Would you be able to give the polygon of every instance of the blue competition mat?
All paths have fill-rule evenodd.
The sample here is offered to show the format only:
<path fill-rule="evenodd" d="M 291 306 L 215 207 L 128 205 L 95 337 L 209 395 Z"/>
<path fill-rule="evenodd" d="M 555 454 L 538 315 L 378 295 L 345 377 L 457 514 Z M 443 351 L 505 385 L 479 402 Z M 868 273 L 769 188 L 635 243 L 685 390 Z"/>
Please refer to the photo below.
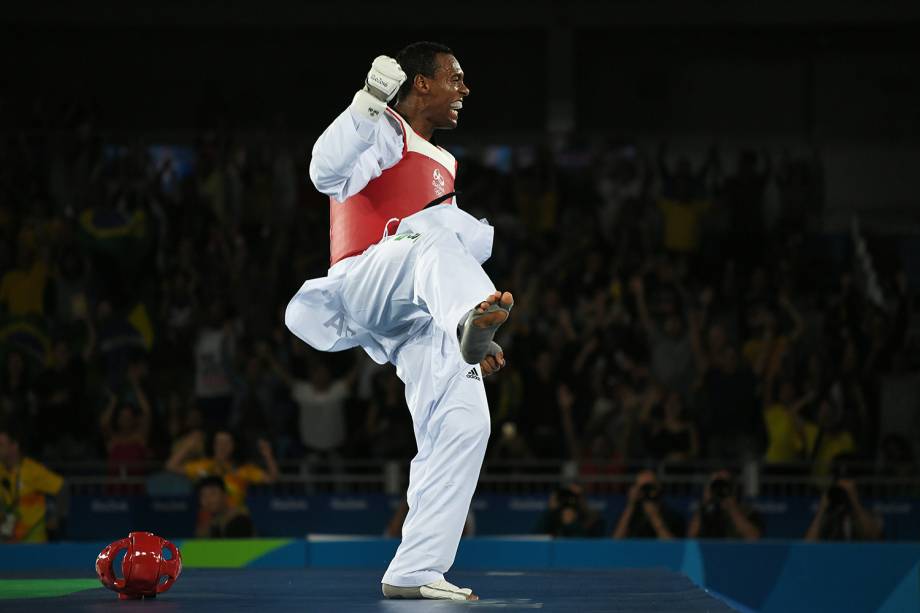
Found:
<path fill-rule="evenodd" d="M 381 598 L 378 571 L 317 569 L 297 570 L 212 570 L 190 569 L 185 571 L 172 589 L 154 600 L 138 601 L 119 601 L 113 592 L 73 579 L 90 577 L 71 572 L 30 574 L 30 578 L 6 576 L 0 589 L 0 611 L 33 613 L 36 609 L 78 611 L 115 611 L 119 613 L 192 611 L 203 612 L 266 611 L 270 612 L 295 611 L 299 613 L 406 612 L 416 613 L 447 610 L 554 611 L 576 611 L 580 613 L 703 612 L 715 613 L 737 611 L 723 601 L 700 588 L 682 574 L 662 569 L 623 569 L 598 571 L 454 572 L 447 577 L 454 583 L 472 588 L 483 600 L 468 603 L 437 601 L 392 601 Z M 64 592 L 79 590 L 63 596 L 52 596 L 46 581 L 34 579 L 58 579 Z M 30 592 L 30 585 L 43 586 Z"/>

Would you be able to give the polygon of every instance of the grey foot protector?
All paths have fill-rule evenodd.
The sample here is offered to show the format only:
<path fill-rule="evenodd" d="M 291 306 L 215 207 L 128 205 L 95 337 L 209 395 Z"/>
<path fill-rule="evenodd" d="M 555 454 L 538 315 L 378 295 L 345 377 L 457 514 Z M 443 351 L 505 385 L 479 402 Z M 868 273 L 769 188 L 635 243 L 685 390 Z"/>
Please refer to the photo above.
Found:
<path fill-rule="evenodd" d="M 479 364 L 486 355 L 490 355 L 494 336 L 499 327 L 509 319 L 507 318 L 497 325 L 480 328 L 474 325 L 475 320 L 500 310 L 510 312 L 513 305 L 503 305 L 498 302 L 489 306 L 483 313 L 473 308 L 467 315 L 461 326 L 460 335 L 460 342 L 461 354 L 465 362 L 469 364 Z"/>
<path fill-rule="evenodd" d="M 420 599 L 424 597 L 421 594 L 421 587 L 400 587 L 389 585 L 384 583 L 382 586 L 383 595 L 387 598 L 400 599 Z"/>

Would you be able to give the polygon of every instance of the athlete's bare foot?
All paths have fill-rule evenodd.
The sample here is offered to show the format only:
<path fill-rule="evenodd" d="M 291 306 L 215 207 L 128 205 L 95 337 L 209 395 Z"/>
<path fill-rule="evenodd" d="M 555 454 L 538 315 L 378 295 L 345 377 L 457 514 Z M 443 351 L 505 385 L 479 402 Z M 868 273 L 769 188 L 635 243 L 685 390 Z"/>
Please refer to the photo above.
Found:
<path fill-rule="evenodd" d="M 502 324 L 507 320 L 510 314 L 509 310 L 502 309 L 475 319 L 471 324 L 477 327 L 482 328 L 490 327 Z M 491 295 L 476 308 L 477 312 L 483 313 L 492 305 L 498 303 L 502 306 L 509 307 L 513 304 L 513 295 L 509 292 L 504 292 L 496 291 Z"/>

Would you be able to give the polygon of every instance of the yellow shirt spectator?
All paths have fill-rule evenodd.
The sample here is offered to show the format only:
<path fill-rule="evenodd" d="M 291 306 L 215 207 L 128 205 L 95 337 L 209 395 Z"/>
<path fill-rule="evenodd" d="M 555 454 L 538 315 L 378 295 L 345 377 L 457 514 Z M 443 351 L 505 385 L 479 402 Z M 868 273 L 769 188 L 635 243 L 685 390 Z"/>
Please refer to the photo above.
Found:
<path fill-rule="evenodd" d="M 814 454 L 814 460 L 813 471 L 815 475 L 823 476 L 830 475 L 834 459 L 839 455 L 852 453 L 856 451 L 856 446 L 855 441 L 851 433 L 847 429 L 834 432 L 826 431 L 822 434 L 820 443 Z M 810 440 L 810 447 L 814 446 L 815 440 Z M 817 430 L 814 437 L 817 438 Z"/>
<path fill-rule="evenodd" d="M 47 542 L 46 519 L 46 495 L 57 495 L 62 488 L 63 480 L 60 476 L 30 458 L 24 458 L 18 465 L 11 469 L 4 463 L 0 463 L 0 502 L 4 526 L 10 515 L 16 517 L 11 540 L 18 542 Z"/>
<path fill-rule="evenodd" d="M 696 201 L 687 203 L 674 201 L 663 198 L 657 203 L 664 219 L 664 246 L 670 251 L 680 253 L 695 253 L 699 247 L 700 238 L 701 218 L 711 204 L 706 201 Z"/>
<path fill-rule="evenodd" d="M 218 476 L 223 478 L 226 486 L 229 499 L 233 507 L 245 507 L 246 490 L 250 484 L 266 483 L 270 480 L 266 472 L 254 464 L 246 464 L 239 466 L 220 464 L 213 458 L 204 458 L 187 462 L 183 466 L 184 473 L 191 481 L 196 482 L 208 476 Z"/>
<path fill-rule="evenodd" d="M 48 268 L 46 263 L 38 258 L 27 270 L 21 269 L 10 270 L 4 274 L 0 283 L 0 303 L 5 304 L 10 315 L 19 316 L 30 314 L 42 314 L 44 307 L 44 294 L 48 276 Z"/>
<path fill-rule="evenodd" d="M 792 412 L 783 404 L 778 403 L 772 405 L 765 410 L 764 415 L 767 431 L 769 444 L 765 456 L 766 463 L 788 463 L 807 460 L 811 454 L 811 450 L 817 434 L 817 425 L 804 420 L 798 425 Z"/>

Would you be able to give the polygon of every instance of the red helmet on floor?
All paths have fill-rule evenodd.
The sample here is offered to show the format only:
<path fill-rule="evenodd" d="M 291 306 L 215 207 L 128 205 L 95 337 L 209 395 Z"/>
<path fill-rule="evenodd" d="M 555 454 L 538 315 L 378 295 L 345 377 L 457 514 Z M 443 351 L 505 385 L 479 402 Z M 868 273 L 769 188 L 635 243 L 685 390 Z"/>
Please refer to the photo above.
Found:
<path fill-rule="evenodd" d="M 119 599 L 138 599 L 146 597 L 153 597 L 168 590 L 179 577 L 182 567 L 181 555 L 177 547 L 170 542 L 149 532 L 131 532 L 127 538 L 114 542 L 103 549 L 96 561 L 96 571 L 103 585 L 119 594 Z M 122 565 L 122 579 L 117 578 L 113 569 L 113 563 L 121 550 L 126 550 Z"/>

